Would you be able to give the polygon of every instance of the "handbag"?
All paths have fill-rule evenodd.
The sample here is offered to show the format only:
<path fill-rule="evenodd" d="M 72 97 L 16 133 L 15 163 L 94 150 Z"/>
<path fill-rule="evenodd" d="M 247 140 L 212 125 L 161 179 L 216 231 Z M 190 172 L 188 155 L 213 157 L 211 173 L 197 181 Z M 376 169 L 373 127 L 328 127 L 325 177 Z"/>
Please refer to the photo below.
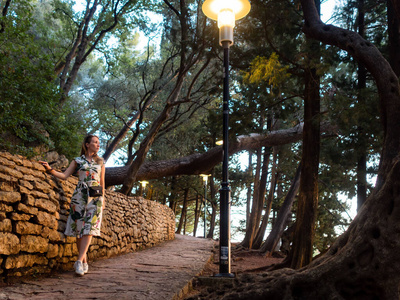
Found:
<path fill-rule="evenodd" d="M 101 186 L 90 186 L 89 189 L 89 196 L 92 197 L 98 197 L 103 195 L 103 187 Z"/>

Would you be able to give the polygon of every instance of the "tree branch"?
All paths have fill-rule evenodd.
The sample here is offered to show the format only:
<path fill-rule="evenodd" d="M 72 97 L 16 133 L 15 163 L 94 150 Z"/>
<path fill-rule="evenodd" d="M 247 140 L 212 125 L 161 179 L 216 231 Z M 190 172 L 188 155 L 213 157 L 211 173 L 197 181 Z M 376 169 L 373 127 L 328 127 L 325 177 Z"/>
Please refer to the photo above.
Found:
<path fill-rule="evenodd" d="M 136 180 L 153 179 L 169 176 L 182 175 L 197 175 L 209 171 L 216 165 L 222 161 L 222 146 L 211 148 L 207 153 L 197 153 L 181 158 L 161 161 L 149 162 L 144 163 L 137 172 Z M 303 127 L 303 123 L 292 128 L 274 131 L 267 134 L 254 134 L 237 137 L 235 141 L 230 141 L 229 155 L 232 155 L 244 150 L 252 150 L 257 149 L 261 146 L 274 146 L 292 143 L 300 141 L 302 137 Z M 125 180 L 128 172 L 129 166 L 113 167 L 106 168 L 106 186 L 120 185 Z M 330 124 L 324 122 L 321 126 L 321 132 L 332 134 L 336 129 Z"/>

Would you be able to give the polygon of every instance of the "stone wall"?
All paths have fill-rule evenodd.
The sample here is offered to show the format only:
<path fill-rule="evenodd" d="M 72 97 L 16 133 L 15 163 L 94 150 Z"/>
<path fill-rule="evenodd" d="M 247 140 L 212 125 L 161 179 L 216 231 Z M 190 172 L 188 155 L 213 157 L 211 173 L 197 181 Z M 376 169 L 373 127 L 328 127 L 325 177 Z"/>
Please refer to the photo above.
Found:
<path fill-rule="evenodd" d="M 76 178 L 71 176 L 67 181 L 63 181 L 43 172 L 43 166 L 37 162 L 28 160 L 21 156 L 15 156 L 5 152 L 0 152 L 0 280 L 4 282 L 27 276 L 49 273 L 54 270 L 61 270 L 72 269 L 77 253 L 75 238 L 67 237 L 63 234 L 69 210 L 69 202 L 77 182 Z M 89 262 L 99 258 L 106 258 L 116 255 L 152 246 L 162 241 L 174 239 L 175 225 L 175 216 L 169 208 L 156 202 L 140 198 L 128 197 L 118 193 L 106 191 L 106 207 L 104 211 L 101 237 L 94 237 L 88 253 Z"/>

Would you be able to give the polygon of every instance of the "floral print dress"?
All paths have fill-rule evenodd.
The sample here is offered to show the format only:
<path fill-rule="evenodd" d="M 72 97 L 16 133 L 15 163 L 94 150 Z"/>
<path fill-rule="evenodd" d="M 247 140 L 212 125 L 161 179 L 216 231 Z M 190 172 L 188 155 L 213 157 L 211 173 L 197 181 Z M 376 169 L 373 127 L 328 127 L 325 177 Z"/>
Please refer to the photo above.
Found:
<path fill-rule="evenodd" d="M 102 212 L 103 196 L 95 197 L 89 197 L 89 186 L 100 186 L 100 178 L 102 165 L 97 163 L 93 159 L 90 163 L 83 154 L 82 156 L 74 159 L 77 164 L 77 169 L 79 180 L 71 199 L 70 212 L 67 222 L 65 233 L 68 236 L 72 236 L 80 238 L 85 235 L 99 236 L 102 217 Z"/>

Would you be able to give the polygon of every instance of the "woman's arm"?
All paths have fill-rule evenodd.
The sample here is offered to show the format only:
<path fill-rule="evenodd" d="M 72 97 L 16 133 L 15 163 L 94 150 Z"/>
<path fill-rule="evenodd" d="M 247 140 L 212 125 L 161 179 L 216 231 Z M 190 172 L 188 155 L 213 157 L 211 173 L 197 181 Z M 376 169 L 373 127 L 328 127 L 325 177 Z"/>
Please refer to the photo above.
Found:
<path fill-rule="evenodd" d="M 57 171 L 50 167 L 48 163 L 44 161 L 39 161 L 44 167 L 46 170 L 46 172 L 60 179 L 65 180 L 71 175 L 73 174 L 77 166 L 77 164 L 75 160 L 73 160 L 70 164 L 68 168 L 63 172 L 61 172 Z"/>

